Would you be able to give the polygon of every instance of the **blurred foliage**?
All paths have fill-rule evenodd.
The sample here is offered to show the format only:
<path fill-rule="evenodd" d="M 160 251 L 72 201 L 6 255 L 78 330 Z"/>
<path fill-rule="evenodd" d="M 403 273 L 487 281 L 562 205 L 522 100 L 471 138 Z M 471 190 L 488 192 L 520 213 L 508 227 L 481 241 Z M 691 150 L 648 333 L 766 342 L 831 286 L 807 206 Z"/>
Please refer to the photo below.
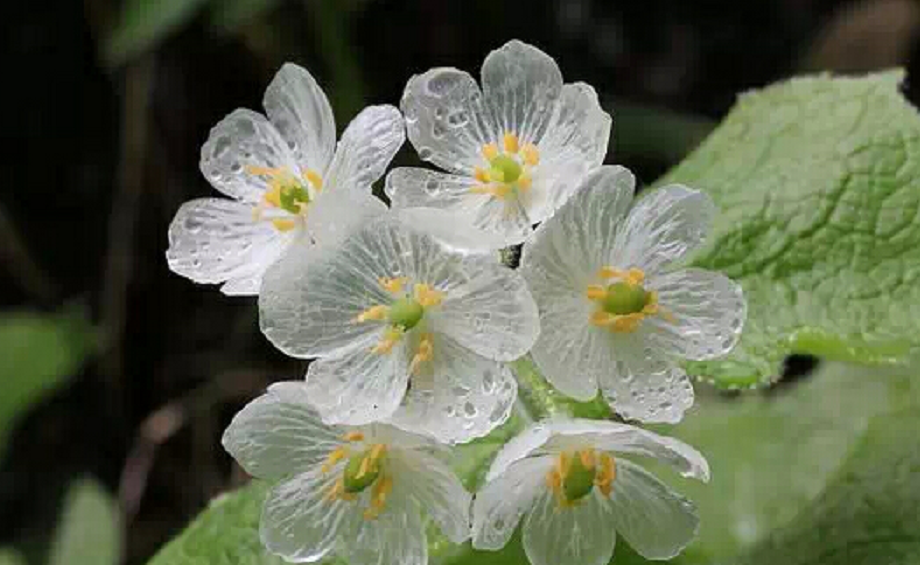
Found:
<path fill-rule="evenodd" d="M 117 23 L 106 40 L 104 58 L 110 66 L 118 66 L 130 59 L 151 48 L 171 32 L 180 28 L 190 20 L 207 0 L 159 0 L 155 2 L 148 0 L 127 0 L 122 7 Z"/>
<path fill-rule="evenodd" d="M 3 393 L 0 397 L 0 458 L 2 458 L 8 438 L 17 419 L 31 407 L 72 378 L 86 359 L 96 348 L 96 338 L 89 323 L 80 311 L 72 311 L 54 315 L 48 315 L 35 312 L 10 312 L 0 315 L 0 380 L 3 384 Z"/>
<path fill-rule="evenodd" d="M 25 561 L 19 553 L 14 550 L 10 549 L 0 549 L 0 565 L 25 565 Z"/>
<path fill-rule="evenodd" d="M 59 522 L 51 546 L 47 565 L 118 565 L 120 557 L 120 531 L 117 505 L 113 498 L 94 479 L 84 478 L 74 482 L 70 487 L 65 499 Z"/>

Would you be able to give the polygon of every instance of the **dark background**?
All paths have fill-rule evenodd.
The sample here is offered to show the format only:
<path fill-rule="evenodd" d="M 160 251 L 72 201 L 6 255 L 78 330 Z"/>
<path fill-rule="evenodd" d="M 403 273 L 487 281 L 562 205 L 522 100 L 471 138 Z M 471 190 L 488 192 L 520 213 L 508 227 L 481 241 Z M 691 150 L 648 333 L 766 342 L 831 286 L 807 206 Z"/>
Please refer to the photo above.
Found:
<path fill-rule="evenodd" d="M 408 76 L 435 66 L 455 66 L 476 74 L 485 54 L 514 37 L 533 43 L 557 59 L 566 79 L 592 83 L 615 120 L 609 161 L 633 168 L 643 182 L 652 181 L 693 147 L 731 107 L 737 93 L 806 71 L 860 72 L 897 65 L 918 66 L 920 7 L 910 0 L 776 0 L 510 1 L 276 0 L 231 24 L 215 24 L 215 8 L 202 2 L 149 48 L 127 54 L 112 50 L 110 38 L 125 8 L 117 1 L 38 0 L 28 3 L 4 2 L 0 22 L 5 50 L 3 122 L 4 159 L 0 213 L 0 300 L 5 310 L 85 308 L 102 337 L 102 347 L 71 383 L 20 421 L 7 457 L 0 464 L 0 546 L 15 542 L 31 556 L 40 555 L 54 525 L 63 492 L 72 477 L 91 473 L 118 495 L 125 513 L 126 563 L 141 564 L 217 494 L 246 480 L 219 446 L 219 436 L 234 411 L 272 380 L 301 377 L 305 366 L 278 353 L 259 334 L 254 299 L 230 298 L 169 273 L 165 259 L 167 225 L 183 200 L 214 194 L 197 170 L 199 149 L 212 125 L 237 106 L 260 110 L 263 90 L 283 61 L 294 61 L 308 68 L 324 87 L 333 104 L 340 131 L 365 103 L 397 103 Z M 808 372 L 809 360 L 793 360 L 785 382 Z M 412 163 L 416 157 L 407 143 L 395 162 Z M 915 103 L 919 93 L 908 83 L 907 96 Z"/>

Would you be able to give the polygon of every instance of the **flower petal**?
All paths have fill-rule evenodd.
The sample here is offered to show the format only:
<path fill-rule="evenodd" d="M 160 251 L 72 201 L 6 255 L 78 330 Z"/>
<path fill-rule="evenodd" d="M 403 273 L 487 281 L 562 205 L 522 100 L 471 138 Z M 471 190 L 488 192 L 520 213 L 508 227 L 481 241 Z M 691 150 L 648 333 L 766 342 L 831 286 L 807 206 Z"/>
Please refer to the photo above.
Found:
<path fill-rule="evenodd" d="M 636 464 L 622 459 L 616 459 L 616 475 L 610 498 L 613 513 L 612 518 L 617 530 L 636 552 L 647 559 L 662 560 L 673 558 L 695 538 L 698 529 L 699 519 L 694 504 L 672 490 L 654 476 Z"/>
<path fill-rule="evenodd" d="M 344 190 L 334 189 L 320 192 L 309 208 L 306 224 L 306 229 L 311 239 L 316 245 L 331 246 L 338 244 L 372 220 L 385 214 L 389 210 L 382 201 L 368 192 L 348 189 Z"/>
<path fill-rule="evenodd" d="M 348 126 L 338 144 L 325 186 L 333 190 L 352 189 L 369 189 L 373 183 L 383 175 L 388 165 L 405 140 L 405 129 L 402 116 L 395 107 L 388 105 L 366 107 Z"/>
<path fill-rule="evenodd" d="M 525 143 L 539 144 L 554 116 L 555 106 L 559 102 L 563 84 L 561 72 L 553 59 L 539 49 L 514 39 L 488 55 L 483 63 L 481 79 L 485 104 L 491 112 L 495 123 L 502 133 L 515 133 Z"/>
<path fill-rule="evenodd" d="M 430 455 L 417 451 L 404 449 L 392 452 L 388 463 L 395 480 L 403 481 L 408 487 L 408 494 L 427 515 L 439 525 L 443 534 L 454 543 L 461 543 L 470 537 L 470 515 L 471 496 L 465 489 L 455 474 L 440 460 Z"/>
<path fill-rule="evenodd" d="M 472 544 L 475 549 L 498 550 L 508 542 L 523 514 L 532 507 L 536 498 L 548 489 L 545 485 L 547 472 L 552 468 L 553 461 L 552 457 L 537 457 L 515 462 L 496 478 L 492 479 L 477 492 L 473 505 Z"/>
<path fill-rule="evenodd" d="M 397 168 L 388 173 L 385 190 L 395 209 L 414 208 L 430 208 L 442 210 L 455 218 L 456 230 L 464 230 L 466 226 L 487 233 L 499 247 L 522 243 L 532 232 L 530 218 L 511 202 L 489 195 L 472 193 L 471 189 L 478 183 L 475 179 L 418 168 Z"/>
<path fill-rule="evenodd" d="M 285 63 L 277 73 L 267 88 L 263 100 L 263 105 L 270 120 L 287 144 L 301 170 L 311 169 L 322 175 L 326 170 L 332 159 L 336 143 L 336 128 L 332 109 L 326 96 L 311 74 L 306 69 L 291 63 Z"/>
<path fill-rule="evenodd" d="M 212 129 L 208 139 L 201 149 L 200 168 L 204 176 L 216 189 L 233 198 L 252 203 L 258 202 L 267 187 L 267 178 L 262 175 L 253 175 L 249 168 L 287 169 L 293 174 L 299 174 L 298 166 L 287 144 L 272 124 L 262 115 L 246 109 L 237 109 L 227 116 Z"/>
<path fill-rule="evenodd" d="M 401 222 L 415 229 L 428 234 L 455 251 L 463 251 L 473 253 L 487 253 L 496 251 L 508 245 L 508 240 L 492 232 L 487 232 L 476 227 L 472 224 L 446 210 L 434 208 L 404 208 L 395 212 Z"/>
<path fill-rule="evenodd" d="M 399 345 L 387 354 L 372 353 L 373 341 L 368 341 L 338 356 L 317 359 L 310 364 L 306 378 L 309 395 L 324 422 L 331 424 L 363 425 L 390 417 L 397 408 L 405 395 L 409 372 L 409 361 L 405 346 Z"/>
<path fill-rule="evenodd" d="M 481 153 L 483 145 L 497 141 L 502 133 L 493 124 L 492 117 L 483 105 L 481 92 L 475 81 L 468 73 L 452 68 L 434 68 L 420 75 L 413 76 L 407 83 L 400 105 L 405 116 L 408 138 L 422 159 L 450 172 L 472 176 L 475 167 L 483 164 Z"/>
<path fill-rule="evenodd" d="M 707 482 L 709 478 L 709 466 L 702 454 L 692 447 L 676 439 L 651 432 L 638 427 L 614 422 L 582 419 L 552 420 L 544 424 L 552 435 L 552 439 L 546 444 L 546 449 L 551 452 L 570 449 L 574 446 L 590 445 L 606 451 L 654 458 L 669 465 L 685 477 L 691 477 Z"/>
<path fill-rule="evenodd" d="M 655 277 L 649 280 L 649 287 L 658 293 L 659 303 L 667 316 L 650 318 L 646 324 L 648 339 L 655 347 L 685 359 L 696 360 L 712 359 L 726 354 L 734 347 L 740 337 L 746 314 L 746 305 L 741 286 L 719 273 L 692 268 Z"/>
<path fill-rule="evenodd" d="M 385 510 L 374 519 L 365 519 L 354 522 L 358 526 L 346 537 L 342 537 L 338 546 L 339 550 L 349 565 L 386 565 L 390 564 L 411 565 L 428 565 L 427 540 L 419 512 L 410 498 L 406 489 L 396 482 L 392 494 L 388 496 Z"/>
<path fill-rule="evenodd" d="M 296 237 L 296 232 L 280 233 L 270 223 L 252 221 L 252 205 L 222 198 L 208 198 L 189 201 L 182 205 L 170 225 L 168 233 L 169 245 L 166 255 L 170 270 L 199 283 L 218 283 L 226 281 L 252 281 L 249 285 L 236 287 L 237 292 L 227 294 L 256 294 L 262 274 L 282 253 Z"/>
<path fill-rule="evenodd" d="M 595 490 L 573 508 L 561 508 L 550 490 L 546 489 L 525 519 L 523 527 L 523 545 L 528 558 L 532 565 L 557 565 L 561 564 L 606 565 L 613 555 L 616 537 L 609 503 Z"/>
<path fill-rule="evenodd" d="M 393 424 L 411 430 L 418 430 L 431 435 L 446 443 L 462 443 L 485 435 L 508 419 L 516 397 L 517 384 L 509 369 L 500 363 L 483 358 L 445 337 L 441 337 L 435 343 L 433 357 L 429 363 L 421 366 L 421 371 L 411 377 L 411 383 L 403 403 L 390 420 Z"/>
<path fill-rule="evenodd" d="M 322 462 L 341 442 L 339 431 L 323 424 L 316 412 L 307 401 L 305 384 L 301 382 L 287 382 L 273 384 L 266 393 L 249 403 L 235 416 L 223 435 L 222 445 L 250 475 L 269 479 L 302 472 Z"/>
<path fill-rule="evenodd" d="M 711 198 L 705 193 L 680 185 L 667 185 L 640 199 L 628 216 L 617 237 L 617 242 L 611 257 L 612 265 L 622 268 L 636 267 L 644 270 L 647 276 L 658 272 L 669 265 L 686 257 L 703 243 L 717 210 Z"/>
<path fill-rule="evenodd" d="M 439 287 L 445 289 L 445 297 L 441 307 L 431 313 L 432 327 L 450 337 L 479 355 L 499 361 L 511 361 L 525 354 L 536 340 L 539 333 L 539 324 L 537 308 L 523 278 L 520 274 L 500 264 L 490 257 L 479 255 L 470 255 L 461 258 Z"/>
<path fill-rule="evenodd" d="M 532 425 L 520 433 L 505 444 L 494 459 L 486 477 L 486 481 L 491 481 L 504 473 L 514 463 L 531 455 L 544 445 L 551 437 L 550 431 L 543 421 Z"/>
<path fill-rule="evenodd" d="M 615 410 L 626 419 L 649 423 L 677 423 L 682 419 L 684 412 L 692 406 L 694 399 L 693 387 L 687 375 L 668 358 L 645 342 L 640 332 L 607 336 L 612 345 L 600 351 L 608 356 L 599 366 L 608 370 L 599 374 L 599 383 L 606 399 Z M 596 333 L 607 331 L 598 329 Z"/>
<path fill-rule="evenodd" d="M 343 463 L 336 469 L 324 475 L 319 467 L 273 487 L 264 504 L 260 524 L 260 534 L 262 542 L 268 550 L 291 562 L 316 562 L 335 549 L 337 537 L 342 527 L 352 520 L 352 515 L 355 511 L 355 505 L 341 499 L 330 501 L 325 500 L 327 494 L 341 475 Z"/>

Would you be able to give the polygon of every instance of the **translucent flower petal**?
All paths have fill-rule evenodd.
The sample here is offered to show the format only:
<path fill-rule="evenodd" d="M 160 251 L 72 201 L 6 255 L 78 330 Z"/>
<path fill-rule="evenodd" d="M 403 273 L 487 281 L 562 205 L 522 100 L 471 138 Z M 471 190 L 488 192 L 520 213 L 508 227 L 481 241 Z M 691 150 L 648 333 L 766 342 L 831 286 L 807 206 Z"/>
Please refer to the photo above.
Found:
<path fill-rule="evenodd" d="M 411 565 L 427 565 L 427 540 L 422 522 L 417 508 L 408 495 L 407 489 L 396 480 L 394 490 L 388 498 L 385 510 L 376 519 L 355 521 L 356 529 L 341 538 L 338 547 L 339 551 L 349 565 L 386 565 L 390 564 Z"/>
<path fill-rule="evenodd" d="M 616 476 L 611 493 L 612 519 L 617 531 L 637 553 L 648 559 L 663 560 L 675 557 L 695 538 L 700 519 L 692 502 L 674 492 L 654 476 L 635 464 L 622 459 L 616 459 Z"/>
<path fill-rule="evenodd" d="M 615 544 L 616 534 L 611 516 L 610 504 L 595 489 L 579 504 L 570 508 L 560 508 L 551 490 L 545 489 L 526 518 L 523 525 L 523 546 L 531 565 L 557 565 L 561 564 L 606 565 L 612 557 Z"/>
<path fill-rule="evenodd" d="M 331 502 L 324 499 L 340 476 L 343 463 L 327 474 L 323 474 L 319 467 L 273 487 L 264 504 L 260 524 L 261 540 L 268 550 L 292 562 L 315 562 L 329 554 L 336 546 L 337 535 L 344 525 L 354 518 L 350 515 L 356 512 L 356 505 L 340 499 Z"/>
<path fill-rule="evenodd" d="M 514 39 L 488 55 L 483 63 L 482 76 L 483 99 L 501 133 L 510 132 L 517 134 L 522 141 L 539 145 L 553 117 L 561 94 L 563 83 L 561 72 L 553 59 L 539 49 Z"/>
<path fill-rule="evenodd" d="M 589 349 L 599 355 L 590 363 L 597 367 L 606 367 L 606 371 L 598 373 L 598 379 L 604 396 L 614 409 L 626 419 L 649 423 L 677 423 L 682 419 L 684 412 L 692 406 L 694 398 L 693 388 L 688 376 L 667 357 L 647 344 L 639 332 L 612 336 L 604 330 L 594 328 L 594 344 L 606 343 L 606 347 L 595 346 Z"/>
<path fill-rule="evenodd" d="M 717 210 L 710 197 L 704 193 L 681 185 L 669 185 L 654 191 L 637 202 L 619 233 L 610 257 L 611 265 L 621 268 L 637 267 L 645 271 L 647 276 L 658 272 L 672 263 L 683 259 L 703 243 Z"/>
<path fill-rule="evenodd" d="M 486 195 L 472 193 L 471 189 L 477 182 L 474 178 L 458 176 L 420 168 L 395 168 L 387 175 L 386 191 L 395 209 L 412 208 L 430 208 L 442 210 L 454 217 L 455 229 L 459 231 L 468 226 L 489 234 L 490 240 L 483 245 L 492 245 L 494 241 L 500 247 L 520 243 L 532 233 L 530 218 L 512 203 Z M 454 238 L 473 237 L 476 234 L 462 234 Z M 448 244 L 457 240 L 449 239 Z"/>
<path fill-rule="evenodd" d="M 485 357 L 500 361 L 511 361 L 523 355 L 531 348 L 539 333 L 539 320 L 536 306 L 523 278 L 518 273 L 507 268 L 488 257 L 479 255 L 469 255 L 456 262 L 453 269 L 443 277 L 437 287 L 445 290 L 445 297 L 440 308 L 430 313 L 432 327 L 454 339 L 460 344 Z"/>
<path fill-rule="evenodd" d="M 319 416 L 307 401 L 306 388 L 304 382 L 286 382 L 272 385 L 266 393 L 251 402 L 235 416 L 223 435 L 222 442 L 224 447 L 250 475 L 269 479 L 302 472 L 323 461 L 341 442 L 341 433 L 321 422 Z"/>
<path fill-rule="evenodd" d="M 336 128 L 332 110 L 328 100 L 324 93 L 310 73 L 306 69 L 291 63 L 286 63 L 281 68 L 267 88 L 263 101 L 263 105 L 270 120 L 286 143 L 301 169 L 311 169 L 322 175 L 326 170 L 332 159 L 336 143 Z"/>
<path fill-rule="evenodd" d="M 575 449 L 585 445 L 590 445 L 602 450 L 625 454 L 649 457 L 669 465 L 683 476 L 699 479 L 705 482 L 709 480 L 709 465 L 705 458 L 694 448 L 676 439 L 661 435 L 633 426 L 614 422 L 582 419 L 552 420 L 544 424 L 553 438 L 546 443 L 546 451 L 553 452 Z"/>
<path fill-rule="evenodd" d="M 435 342 L 434 356 L 427 366 L 423 364 L 421 371 L 411 377 L 410 386 L 402 405 L 389 421 L 395 425 L 429 434 L 446 443 L 461 443 L 485 435 L 507 419 L 516 398 L 517 384 L 509 369 L 501 363 L 486 359 L 455 343 L 448 338 L 442 337 Z"/>
<path fill-rule="evenodd" d="M 492 479 L 477 492 L 473 506 L 472 544 L 474 548 L 486 550 L 496 550 L 502 548 L 508 542 L 523 514 L 532 507 L 537 497 L 543 492 L 548 492 L 546 485 L 546 475 L 553 465 L 553 459 L 547 456 L 520 460 L 512 464 L 497 478 Z M 569 563 L 569 561 L 560 561 L 556 563 Z"/>
<path fill-rule="evenodd" d="M 428 434 L 416 433 L 401 429 L 395 426 L 379 422 L 375 422 L 361 428 L 367 443 L 382 443 L 397 446 L 406 449 L 414 449 L 441 456 L 449 453 L 449 448 L 438 442 L 435 438 Z"/>
<path fill-rule="evenodd" d="M 697 269 L 687 269 L 651 278 L 648 287 L 658 292 L 659 303 L 666 313 L 666 317 L 657 316 L 649 319 L 643 327 L 650 343 L 656 348 L 682 358 L 694 360 L 712 359 L 726 354 L 734 347 L 740 337 L 746 314 L 746 306 L 741 286 L 719 273 Z"/>
<path fill-rule="evenodd" d="M 485 480 L 491 481 L 503 473 L 514 463 L 528 456 L 544 445 L 551 437 L 549 428 L 542 422 L 530 426 L 506 443 L 495 457 Z"/>
<path fill-rule="evenodd" d="M 395 212 L 402 223 L 428 234 L 455 251 L 464 251 L 472 253 L 487 253 L 496 251 L 509 245 L 508 240 L 492 232 L 484 231 L 467 222 L 463 218 L 443 209 L 431 208 L 406 208 Z"/>
<path fill-rule="evenodd" d="M 338 144 L 325 186 L 340 190 L 347 188 L 367 189 L 384 174 L 386 168 L 405 140 L 404 122 L 401 114 L 395 107 L 387 105 L 367 107 L 349 124 Z"/>
<path fill-rule="evenodd" d="M 434 68 L 420 75 L 413 76 L 407 83 L 400 105 L 405 116 L 408 138 L 422 159 L 430 162 L 443 169 L 459 174 L 472 175 L 475 167 L 481 165 L 482 158 L 480 151 L 484 144 L 495 142 L 503 132 L 499 132 L 493 124 L 492 117 L 483 105 L 480 89 L 474 80 L 468 73 L 452 68 Z"/>
<path fill-rule="evenodd" d="M 305 228 L 315 245 L 332 246 L 339 243 L 372 220 L 385 214 L 389 210 L 382 201 L 368 192 L 360 190 L 334 188 L 320 193 L 310 206 Z"/>
<path fill-rule="evenodd" d="M 404 345 L 399 345 L 387 354 L 375 353 L 371 351 L 375 341 L 368 340 L 357 347 L 338 356 L 317 359 L 310 364 L 307 375 L 307 389 L 312 401 L 326 423 L 360 425 L 389 418 L 398 407 L 405 394 L 408 380 L 410 362 Z"/>
<path fill-rule="evenodd" d="M 227 116 L 212 129 L 208 139 L 201 149 L 200 169 L 205 177 L 216 189 L 233 198 L 252 203 L 258 202 L 267 187 L 267 177 L 252 174 L 249 168 L 284 168 L 294 173 L 300 170 L 286 142 L 272 124 L 262 115 L 246 109 L 238 109 Z"/>
<path fill-rule="evenodd" d="M 294 232 L 280 233 L 268 222 L 253 222 L 251 205 L 223 198 L 208 198 L 189 201 L 182 205 L 170 225 L 168 233 L 169 245 L 166 255 L 171 270 L 198 283 L 218 283 L 226 281 L 241 281 L 231 294 L 257 293 L 262 274 L 282 253 L 297 236 Z"/>
<path fill-rule="evenodd" d="M 443 534 L 454 543 L 461 543 L 470 537 L 469 517 L 471 497 L 454 473 L 440 460 L 427 454 L 410 450 L 400 450 L 391 456 L 389 466 L 395 480 L 403 481 L 408 487 L 408 496 L 416 502 L 419 508 L 438 524 Z"/>

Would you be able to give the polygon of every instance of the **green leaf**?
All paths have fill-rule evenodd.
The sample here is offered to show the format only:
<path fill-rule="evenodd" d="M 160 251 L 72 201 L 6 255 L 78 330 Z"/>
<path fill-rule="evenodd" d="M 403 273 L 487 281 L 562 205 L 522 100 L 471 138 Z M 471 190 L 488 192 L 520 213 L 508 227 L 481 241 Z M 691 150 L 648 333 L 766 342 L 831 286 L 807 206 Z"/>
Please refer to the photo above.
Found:
<path fill-rule="evenodd" d="M 722 271 L 742 284 L 749 304 L 748 319 L 739 345 L 725 360 L 690 364 L 689 371 L 725 387 L 744 387 L 765 383 L 778 375 L 784 356 L 796 352 L 861 363 L 884 364 L 900 360 L 920 338 L 918 266 L 920 258 L 920 143 L 920 117 L 898 92 L 904 73 L 895 71 L 858 78 L 807 77 L 795 79 L 743 96 L 724 121 L 694 153 L 658 183 L 679 182 L 707 191 L 722 209 L 712 237 L 695 264 Z"/>
<path fill-rule="evenodd" d="M 69 488 L 59 523 L 50 550 L 49 565 L 117 565 L 120 557 L 120 537 L 119 516 L 116 503 L 106 491 L 92 479 L 84 478 L 73 483 Z"/>
<path fill-rule="evenodd" d="M 0 458 L 2 458 L 12 427 L 20 416 L 73 376 L 94 347 L 94 337 L 88 322 L 79 314 L 47 315 L 30 312 L 0 314 L 0 380 L 3 384 L 3 392 L 0 396 Z"/>
<path fill-rule="evenodd" d="M 0 550 L 0 565 L 26 565 L 24 558 L 16 550 L 5 548 Z"/>
<path fill-rule="evenodd" d="M 130 59 L 150 49 L 172 32 L 180 28 L 197 14 L 198 10 L 207 0 L 125 0 L 117 23 L 106 41 L 104 57 L 110 66 L 118 66 Z"/>

